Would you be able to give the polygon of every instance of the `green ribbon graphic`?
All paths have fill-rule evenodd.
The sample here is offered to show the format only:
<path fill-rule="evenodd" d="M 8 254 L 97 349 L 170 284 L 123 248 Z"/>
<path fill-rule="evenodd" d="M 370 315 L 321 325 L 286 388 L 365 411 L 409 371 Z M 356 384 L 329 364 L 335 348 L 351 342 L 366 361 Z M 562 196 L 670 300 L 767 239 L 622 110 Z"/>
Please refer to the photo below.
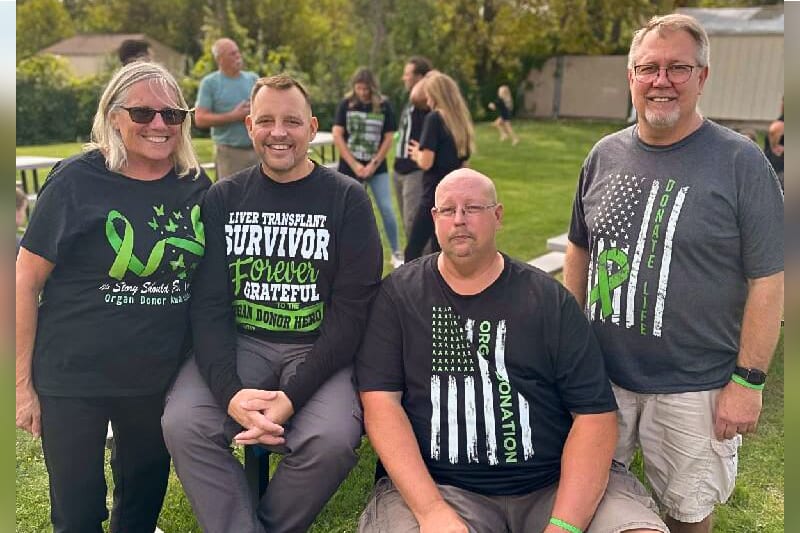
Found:
<path fill-rule="evenodd" d="M 621 250 L 617 248 L 610 248 L 600 253 L 597 260 L 598 280 L 597 284 L 591 289 L 589 301 L 589 305 L 594 304 L 599 298 L 601 305 L 601 309 L 603 318 L 607 318 L 613 311 L 611 292 L 627 280 L 630 270 L 627 255 Z M 620 268 L 613 274 L 609 275 L 608 265 L 609 261 L 614 263 Z"/>
<path fill-rule="evenodd" d="M 194 240 L 175 237 L 168 237 L 156 242 L 149 255 L 145 264 L 133 254 L 134 240 L 134 228 L 125 216 L 115 210 L 110 211 L 107 217 L 105 228 L 108 242 L 117 254 L 115 259 L 109 270 L 109 276 L 121 281 L 128 270 L 141 277 L 147 277 L 157 270 L 163 260 L 166 243 L 202 258 L 204 251 L 204 229 L 203 224 L 200 220 L 200 207 L 196 205 L 191 208 L 191 221 L 194 234 Z M 115 220 L 121 220 L 124 224 L 124 234 L 120 237 L 114 224 Z"/>

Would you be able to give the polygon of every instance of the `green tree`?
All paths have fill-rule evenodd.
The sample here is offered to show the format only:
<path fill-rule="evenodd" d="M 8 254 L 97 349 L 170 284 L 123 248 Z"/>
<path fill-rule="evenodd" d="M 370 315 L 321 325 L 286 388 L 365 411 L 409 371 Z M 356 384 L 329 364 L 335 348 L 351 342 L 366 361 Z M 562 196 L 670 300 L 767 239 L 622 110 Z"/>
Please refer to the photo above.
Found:
<path fill-rule="evenodd" d="M 17 62 L 29 57 L 42 49 L 63 39 L 72 36 L 75 32 L 75 28 L 68 12 L 58 0 L 29 0 L 17 7 L 16 16 L 16 58 Z"/>

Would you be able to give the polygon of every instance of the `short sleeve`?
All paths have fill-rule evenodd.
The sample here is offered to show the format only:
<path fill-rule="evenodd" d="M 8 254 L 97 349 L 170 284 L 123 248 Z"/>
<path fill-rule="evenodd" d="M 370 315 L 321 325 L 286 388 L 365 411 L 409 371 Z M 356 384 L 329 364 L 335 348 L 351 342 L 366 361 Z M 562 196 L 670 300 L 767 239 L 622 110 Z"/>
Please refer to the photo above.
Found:
<path fill-rule="evenodd" d="M 74 200 L 73 181 L 67 176 L 57 174 L 68 173 L 75 163 L 68 163 L 66 168 L 61 168 L 60 164 L 53 168 L 39 195 L 27 228 L 20 246 L 52 263 L 56 264 L 64 257 L 79 233 L 81 226 L 80 221 Z"/>
<path fill-rule="evenodd" d="M 209 110 L 213 110 L 214 103 L 213 88 L 213 82 L 210 77 L 206 77 L 201 80 L 198 90 L 196 103 L 196 107 L 200 107 Z"/>
<path fill-rule="evenodd" d="M 383 136 L 384 134 L 393 132 L 397 130 L 397 122 L 391 105 L 388 101 L 384 101 L 382 104 L 384 112 L 384 120 L 382 132 Z"/>
<path fill-rule="evenodd" d="M 364 338 L 356 358 L 355 370 L 359 391 L 403 391 L 405 383 L 402 355 L 403 344 L 401 327 L 397 307 L 389 293 L 386 280 L 384 281 L 373 304 L 367 325 Z"/>
<path fill-rule="evenodd" d="M 748 155 L 747 161 L 736 165 L 740 170 L 738 178 L 740 183 L 739 204 L 739 223 L 741 234 L 741 251 L 745 275 L 750 279 L 772 275 L 784 269 L 784 200 L 779 181 L 773 168 L 760 150 L 754 149 Z"/>
<path fill-rule="evenodd" d="M 561 398 L 566 408 L 571 412 L 578 414 L 586 414 L 606 412 L 616 410 L 616 404 L 606 372 L 602 353 L 598 342 L 588 321 L 581 311 L 572 295 L 564 293 L 562 297 L 560 320 L 558 331 L 559 339 L 555 363 L 556 383 Z"/>
<path fill-rule="evenodd" d="M 347 104 L 347 100 L 342 100 L 338 105 L 336 111 L 334 121 L 334 125 L 339 126 L 346 128 L 347 123 L 346 118 Z"/>
<path fill-rule="evenodd" d="M 425 116 L 419 144 L 420 148 L 433 151 L 437 151 L 443 135 L 443 124 L 439 113 L 432 111 Z"/>
<path fill-rule="evenodd" d="M 589 249 L 590 245 L 589 240 L 589 232 L 585 220 L 585 216 L 583 202 L 583 192 L 585 188 L 587 170 L 587 162 L 584 162 L 581 171 L 573 202 L 571 219 L 568 236 L 569 241 L 585 249 Z"/>

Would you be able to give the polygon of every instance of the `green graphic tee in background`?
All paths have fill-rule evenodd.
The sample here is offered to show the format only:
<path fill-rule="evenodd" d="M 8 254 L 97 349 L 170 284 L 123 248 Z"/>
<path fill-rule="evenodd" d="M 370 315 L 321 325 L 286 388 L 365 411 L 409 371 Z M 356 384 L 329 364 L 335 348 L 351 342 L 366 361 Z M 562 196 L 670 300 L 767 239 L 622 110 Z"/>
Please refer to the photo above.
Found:
<path fill-rule="evenodd" d="M 183 356 L 193 273 L 203 256 L 205 237 L 199 207 L 210 182 L 206 175 L 178 177 L 173 171 L 156 181 L 135 180 L 107 170 L 103 156 L 95 150 L 64 161 L 55 167 L 43 188 L 22 245 L 56 265 L 42 293 L 34 359 L 34 373 L 37 390 L 50 395 L 118 396 L 163 392 Z"/>
<path fill-rule="evenodd" d="M 367 104 L 358 101 L 352 105 L 348 99 L 344 99 L 338 105 L 333 124 L 344 128 L 344 137 L 353 156 L 361 163 L 367 163 L 376 155 L 385 134 L 397 130 L 396 118 L 388 101 L 381 102 L 380 112 L 375 112 L 371 103 Z M 338 171 L 355 178 L 355 173 L 344 160 L 340 157 Z M 385 157 L 376 170 L 374 174 L 389 172 Z"/>

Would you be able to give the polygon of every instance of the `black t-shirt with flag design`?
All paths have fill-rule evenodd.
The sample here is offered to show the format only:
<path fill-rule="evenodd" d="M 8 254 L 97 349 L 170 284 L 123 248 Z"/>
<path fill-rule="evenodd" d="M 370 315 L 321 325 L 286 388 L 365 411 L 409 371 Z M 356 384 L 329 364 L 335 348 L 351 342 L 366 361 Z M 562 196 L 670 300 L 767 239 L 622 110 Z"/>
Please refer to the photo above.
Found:
<path fill-rule="evenodd" d="M 464 297 L 453 292 L 438 272 L 436 253 L 403 266 L 385 279 L 375 301 L 356 367 L 360 391 L 403 391 L 402 403 L 416 435 L 422 456 L 435 482 L 489 495 L 524 494 L 552 484 L 559 479 L 561 454 L 572 423 L 571 413 L 584 414 L 607 412 L 616 408 L 599 349 L 590 327 L 574 299 L 557 281 L 540 271 L 504 255 L 504 269 L 498 280 L 479 294 Z"/>
<path fill-rule="evenodd" d="M 42 190 L 22 242 L 24 248 L 55 264 L 43 290 L 39 307 L 33 366 L 34 385 L 40 394 L 59 396 L 121 396 L 154 394 L 165 390 L 187 349 L 190 282 L 205 249 L 204 229 L 200 217 L 200 203 L 211 182 L 206 175 L 178 177 L 174 171 L 157 180 L 142 182 L 108 170 L 101 152 L 92 151 L 61 162 L 53 169 Z"/>

